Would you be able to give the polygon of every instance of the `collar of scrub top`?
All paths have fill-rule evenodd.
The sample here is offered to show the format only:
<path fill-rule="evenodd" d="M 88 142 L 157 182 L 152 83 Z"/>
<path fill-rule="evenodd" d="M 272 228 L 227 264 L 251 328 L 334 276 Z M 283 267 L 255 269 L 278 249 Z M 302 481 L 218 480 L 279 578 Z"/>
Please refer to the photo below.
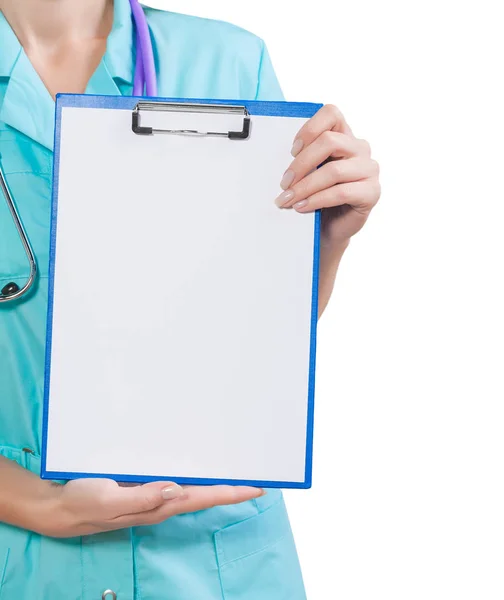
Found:
<path fill-rule="evenodd" d="M 0 120 L 47 148 L 53 151 L 54 137 L 54 101 L 26 55 L 20 43 L 6 19 L 0 10 L 0 86 L 3 79 L 7 79 L 7 87 L 0 111 Z M 115 0 L 113 26 L 108 38 L 106 52 L 98 67 L 90 80 L 86 89 L 86 94 L 109 95 L 121 95 L 118 81 L 134 86 L 135 58 L 136 50 L 136 46 L 133 42 L 135 33 L 132 18 L 132 7 L 129 0 Z M 148 49 L 144 56 L 144 63 L 149 53 Z M 157 95 L 150 89 L 150 95 Z"/>

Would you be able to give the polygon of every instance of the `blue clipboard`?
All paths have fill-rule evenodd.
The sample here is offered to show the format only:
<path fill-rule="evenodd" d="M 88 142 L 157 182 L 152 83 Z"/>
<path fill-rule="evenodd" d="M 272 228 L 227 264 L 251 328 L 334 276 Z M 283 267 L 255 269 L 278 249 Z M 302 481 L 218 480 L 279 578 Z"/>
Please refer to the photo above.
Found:
<path fill-rule="evenodd" d="M 62 119 L 65 108 L 102 109 L 134 113 L 136 106 L 146 99 L 131 97 L 76 95 L 57 95 L 56 106 L 56 119 L 54 152 L 52 215 L 50 238 L 49 291 L 47 322 L 47 330 L 42 447 L 41 477 L 45 479 L 58 480 L 68 480 L 86 477 L 101 477 L 114 479 L 118 481 L 143 483 L 158 480 L 168 480 L 183 484 L 211 485 L 216 484 L 247 485 L 271 488 L 310 488 L 312 484 L 312 462 L 317 328 L 320 242 L 320 210 L 315 212 L 313 235 L 313 255 L 311 301 L 311 316 L 309 342 L 309 379 L 307 391 L 306 445 L 304 479 L 296 481 L 224 478 L 220 477 L 181 477 L 168 473 L 141 475 L 133 473 L 111 473 L 98 470 L 86 472 L 68 469 L 55 469 L 47 457 L 52 427 L 50 416 L 53 409 L 53 401 L 51 394 L 54 313 L 55 309 L 55 269 L 57 262 L 59 181 L 62 155 Z M 310 118 L 321 108 L 322 104 L 260 101 L 244 101 L 216 99 L 156 98 L 151 102 L 222 106 L 236 106 L 245 107 L 253 121 L 254 116 Z"/>

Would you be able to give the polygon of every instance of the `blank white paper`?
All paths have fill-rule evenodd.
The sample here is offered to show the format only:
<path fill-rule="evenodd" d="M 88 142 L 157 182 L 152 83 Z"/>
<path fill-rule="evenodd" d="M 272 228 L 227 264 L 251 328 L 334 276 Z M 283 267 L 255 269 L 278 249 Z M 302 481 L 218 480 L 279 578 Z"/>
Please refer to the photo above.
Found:
<path fill-rule="evenodd" d="M 216 479 L 248 481 L 297 482 L 305 481 L 315 216 L 277 208 L 273 201 L 281 191 L 279 183 L 292 158 L 289 152 L 295 135 L 306 119 L 252 116 L 252 134 L 248 141 L 172 135 L 137 136 L 131 132 L 131 110 L 63 107 L 62 112 L 59 173 L 46 464 L 46 472 L 142 477 Z M 243 116 L 144 113 L 141 125 L 176 128 L 241 129 Z"/>

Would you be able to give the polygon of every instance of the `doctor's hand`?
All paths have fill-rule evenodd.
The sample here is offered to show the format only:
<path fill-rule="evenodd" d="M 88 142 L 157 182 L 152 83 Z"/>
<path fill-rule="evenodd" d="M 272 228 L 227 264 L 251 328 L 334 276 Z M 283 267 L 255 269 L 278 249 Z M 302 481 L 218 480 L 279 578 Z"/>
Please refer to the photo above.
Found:
<path fill-rule="evenodd" d="M 275 202 L 281 209 L 292 208 L 301 214 L 321 209 L 320 277 L 319 286 L 319 316 L 327 304 L 332 291 L 338 265 L 351 237 L 363 227 L 371 211 L 378 201 L 381 193 L 379 178 L 379 165 L 371 156 L 370 144 L 365 140 L 356 138 L 339 109 L 332 105 L 325 105 L 299 131 L 293 143 L 292 154 L 294 158 L 284 174 L 281 183 L 282 192 Z"/>
<path fill-rule="evenodd" d="M 281 184 L 284 191 L 275 201 L 280 208 L 293 208 L 299 212 L 304 213 L 322 209 L 322 235 L 334 242 L 346 242 L 361 229 L 380 196 L 379 165 L 371 156 L 371 148 L 366 140 L 356 138 L 338 108 L 332 105 L 325 105 L 301 128 L 294 141 L 292 151 L 294 158 L 284 175 Z"/>
<path fill-rule="evenodd" d="M 233 504 L 256 498 L 263 494 L 263 490 L 249 487 L 220 486 L 191 486 L 182 488 L 176 484 L 168 482 L 157 482 L 131 487 L 124 487 L 111 480 L 101 479 L 82 479 L 69 482 L 65 485 L 51 484 L 53 498 L 47 506 L 42 534 L 52 537 L 72 537 L 97 533 L 138 526 L 156 524 L 178 514 L 198 511 L 220 505 Z"/>

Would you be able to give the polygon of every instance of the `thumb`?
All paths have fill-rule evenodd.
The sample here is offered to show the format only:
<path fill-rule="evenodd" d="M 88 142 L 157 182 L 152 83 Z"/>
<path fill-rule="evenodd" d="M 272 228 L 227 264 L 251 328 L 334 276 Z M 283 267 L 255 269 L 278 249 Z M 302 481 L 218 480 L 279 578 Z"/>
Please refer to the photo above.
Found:
<path fill-rule="evenodd" d="M 160 482 L 154 482 L 134 487 L 117 487 L 114 495 L 113 502 L 115 511 L 121 515 L 143 513 L 158 508 L 166 502 L 170 500 L 184 496 L 184 489 L 176 483 L 170 482 L 162 481 Z"/>

